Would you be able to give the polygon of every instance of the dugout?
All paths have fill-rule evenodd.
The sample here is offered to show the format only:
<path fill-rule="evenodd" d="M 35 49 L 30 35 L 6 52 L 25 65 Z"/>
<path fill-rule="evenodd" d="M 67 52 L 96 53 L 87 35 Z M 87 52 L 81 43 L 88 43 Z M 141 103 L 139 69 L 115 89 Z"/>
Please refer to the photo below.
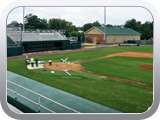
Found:
<path fill-rule="evenodd" d="M 68 40 L 51 40 L 47 41 L 23 41 L 23 49 L 25 53 L 34 52 L 46 51 L 59 50 L 64 50 L 71 49 L 70 45 L 70 41 Z"/>
<path fill-rule="evenodd" d="M 14 45 L 20 46 L 23 52 L 21 54 L 25 53 L 34 52 L 50 51 L 57 50 L 61 50 L 76 49 L 81 48 L 81 44 L 79 43 L 77 38 L 73 37 L 70 37 L 68 38 L 63 35 L 62 32 L 60 32 L 53 30 L 33 31 L 27 31 L 23 32 L 19 29 L 20 30 L 15 31 L 11 29 L 12 30 L 7 30 L 7 46 L 9 45 L 16 46 Z M 16 54 L 19 55 L 19 54 L 20 53 Z"/>

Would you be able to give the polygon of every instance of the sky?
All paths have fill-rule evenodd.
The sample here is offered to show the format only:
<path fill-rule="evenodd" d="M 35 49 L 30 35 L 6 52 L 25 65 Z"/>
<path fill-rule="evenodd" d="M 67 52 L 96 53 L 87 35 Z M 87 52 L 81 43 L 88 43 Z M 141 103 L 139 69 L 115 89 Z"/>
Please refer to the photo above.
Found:
<path fill-rule="evenodd" d="M 57 18 L 64 19 L 71 22 L 77 27 L 81 27 L 85 24 L 88 23 L 92 23 L 99 20 L 100 24 L 104 24 L 104 7 L 25 7 L 25 16 L 28 14 L 32 13 L 32 14 L 37 16 L 42 19 L 44 18 L 48 20 L 47 21 L 52 18 Z M 142 24 L 148 21 L 152 22 L 153 21 L 152 14 L 146 9 L 142 7 L 106 7 L 106 24 L 117 25 L 123 25 L 125 24 L 127 20 L 136 19 L 136 21 L 140 21 Z M 16 7 L 18 8 L 14 8 L 8 15 L 7 24 L 11 23 L 12 21 L 16 21 L 19 23 L 23 23 L 23 7 Z"/>

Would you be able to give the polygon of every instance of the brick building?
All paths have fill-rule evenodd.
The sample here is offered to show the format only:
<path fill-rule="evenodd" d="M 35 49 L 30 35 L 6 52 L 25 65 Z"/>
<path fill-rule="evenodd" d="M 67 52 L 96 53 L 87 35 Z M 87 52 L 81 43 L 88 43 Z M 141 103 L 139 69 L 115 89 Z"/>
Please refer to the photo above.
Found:
<path fill-rule="evenodd" d="M 129 40 L 140 40 L 140 38 L 141 34 L 138 32 L 129 28 L 124 28 L 123 26 L 121 27 L 106 27 L 106 43 L 109 44 L 115 44 L 124 43 L 124 41 Z M 103 44 L 105 43 L 104 36 L 104 27 L 93 27 L 91 28 L 85 32 L 84 31 L 85 39 L 85 43 Z"/>

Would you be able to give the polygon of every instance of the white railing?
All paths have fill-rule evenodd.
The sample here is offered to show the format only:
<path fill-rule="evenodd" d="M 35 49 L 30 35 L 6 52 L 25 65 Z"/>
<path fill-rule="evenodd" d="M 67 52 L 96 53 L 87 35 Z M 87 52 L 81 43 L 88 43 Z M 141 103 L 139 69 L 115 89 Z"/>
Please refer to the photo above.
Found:
<path fill-rule="evenodd" d="M 40 109 L 41 107 L 51 112 L 51 113 L 55 113 L 56 112 L 52 110 L 42 105 L 41 106 L 40 99 L 41 98 L 43 98 L 49 101 L 59 105 L 60 106 L 65 108 L 71 111 L 72 112 L 79 113 L 79 112 L 73 109 L 62 104 L 55 101 L 40 94 L 26 88 L 22 86 L 8 80 L 6 81 L 14 85 L 15 87 L 15 91 L 8 88 L 7 89 L 12 92 L 15 93 L 16 97 L 14 98 L 17 99 L 17 96 L 20 96 L 29 101 L 37 105 L 38 107 L 38 112 L 42 111 Z M 38 103 L 22 95 L 17 92 L 17 87 L 19 87 L 23 89 L 32 93 L 33 93 L 38 96 Z"/>

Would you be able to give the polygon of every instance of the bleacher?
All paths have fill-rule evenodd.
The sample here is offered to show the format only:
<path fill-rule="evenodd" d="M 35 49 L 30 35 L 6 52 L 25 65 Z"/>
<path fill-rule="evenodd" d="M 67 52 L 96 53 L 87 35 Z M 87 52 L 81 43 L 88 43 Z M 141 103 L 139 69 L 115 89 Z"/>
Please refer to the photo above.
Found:
<path fill-rule="evenodd" d="M 62 36 L 59 32 L 49 33 L 40 33 L 36 32 L 38 33 L 32 32 L 22 32 L 22 36 L 21 36 L 21 32 L 19 31 L 13 31 L 15 32 L 11 31 L 13 32 L 9 32 L 8 31 L 7 36 L 14 41 L 21 41 L 21 37 L 22 37 L 22 41 L 24 42 L 25 41 L 42 41 L 57 40 L 65 40 L 66 38 Z"/>
<path fill-rule="evenodd" d="M 38 33 L 40 37 L 41 35 L 42 39 L 47 40 L 64 40 L 66 38 L 62 36 L 59 32 L 54 32 L 56 33 Z"/>
<path fill-rule="evenodd" d="M 65 35 L 65 30 L 53 30 L 51 29 L 47 30 L 43 29 L 45 30 L 39 29 L 41 30 L 35 29 L 25 29 L 25 31 L 21 31 L 23 30 L 19 27 L 11 26 L 7 26 L 7 56 L 21 55 L 23 53 L 36 52 L 47 51 L 60 50 L 64 50 L 81 48 L 81 44 L 82 43 L 78 42 L 78 37 L 68 37 L 68 39 Z M 12 54 L 15 53 L 14 55 Z"/>
<path fill-rule="evenodd" d="M 7 44 L 8 48 L 10 46 L 18 46 L 16 42 L 11 39 L 11 38 L 7 36 Z"/>

